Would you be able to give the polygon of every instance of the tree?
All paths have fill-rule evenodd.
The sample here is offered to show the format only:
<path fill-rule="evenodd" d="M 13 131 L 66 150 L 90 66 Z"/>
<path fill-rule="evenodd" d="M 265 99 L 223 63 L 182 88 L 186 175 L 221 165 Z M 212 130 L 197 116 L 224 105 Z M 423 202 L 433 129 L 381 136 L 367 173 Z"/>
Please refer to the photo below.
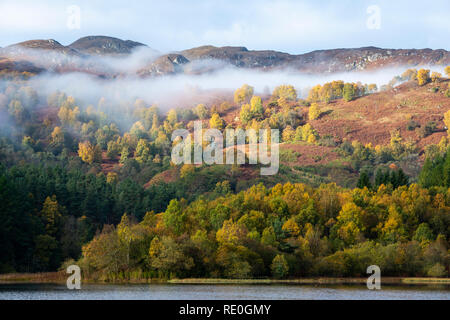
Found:
<path fill-rule="evenodd" d="M 426 84 L 430 81 L 430 70 L 426 69 L 420 69 L 417 74 L 417 80 L 419 85 L 422 86 Z"/>
<path fill-rule="evenodd" d="M 369 176 L 367 172 L 366 171 L 362 171 L 360 174 L 359 179 L 357 184 L 357 188 L 364 189 L 362 188 L 367 187 L 369 190 L 371 187 L 371 185 Z"/>
<path fill-rule="evenodd" d="M 152 240 L 149 251 L 150 266 L 155 269 L 159 271 L 167 277 L 172 272 L 176 274 L 185 271 L 190 270 L 194 265 L 193 259 L 185 254 L 181 245 L 175 242 L 172 238 L 164 237 L 160 240 L 156 237 Z"/>
<path fill-rule="evenodd" d="M 289 267 L 284 255 L 277 255 L 273 260 L 271 265 L 271 269 L 273 277 L 277 279 L 281 279 L 287 277 L 289 269 Z"/>
<path fill-rule="evenodd" d="M 177 113 L 175 109 L 170 109 L 167 115 L 167 120 L 171 125 L 175 125 L 178 121 L 178 117 Z"/>
<path fill-rule="evenodd" d="M 166 210 L 163 214 L 163 218 L 164 224 L 168 229 L 173 231 L 174 234 L 178 235 L 182 234 L 185 229 L 185 223 L 187 218 L 186 214 L 182 208 L 182 204 L 178 200 L 174 199 L 170 201 L 170 202 Z"/>
<path fill-rule="evenodd" d="M 34 260 L 37 262 L 39 270 L 44 271 L 51 270 L 55 268 L 59 263 L 55 256 L 58 248 L 58 244 L 57 240 L 53 237 L 49 235 L 38 235 L 35 240 L 34 256 Z"/>
<path fill-rule="evenodd" d="M 120 240 L 124 245 L 126 249 L 126 258 L 127 256 L 126 263 L 128 267 L 130 263 L 130 248 L 131 242 L 133 239 L 133 235 L 131 231 L 131 227 L 132 227 L 130 219 L 126 213 L 122 216 L 121 221 L 117 227 L 117 234 L 119 238 L 119 242 Z"/>
<path fill-rule="evenodd" d="M 272 96 L 276 99 L 283 98 L 287 100 L 288 101 L 296 101 L 297 97 L 297 93 L 295 89 L 292 85 L 280 85 L 274 89 Z"/>
<path fill-rule="evenodd" d="M 257 117 L 262 117 L 264 113 L 263 104 L 262 106 L 262 101 L 261 97 L 257 96 L 253 96 L 250 103 L 251 107 L 251 109 L 250 110 L 253 115 Z"/>
<path fill-rule="evenodd" d="M 223 121 L 220 117 L 219 114 L 215 113 L 216 114 L 213 114 L 210 120 L 210 126 L 211 128 L 220 129 L 218 130 L 223 129 Z"/>
<path fill-rule="evenodd" d="M 51 135 L 52 139 L 52 143 L 56 146 L 63 146 L 65 141 L 65 136 L 64 132 L 61 127 L 56 126 L 53 131 Z"/>
<path fill-rule="evenodd" d="M 282 137 L 282 141 L 285 142 L 292 142 L 294 140 L 296 132 L 295 132 L 291 126 L 285 126 L 287 127 L 283 130 Z"/>
<path fill-rule="evenodd" d="M 100 163 L 102 160 L 102 153 L 101 149 L 99 145 L 94 146 L 88 141 L 84 142 L 79 143 L 79 147 L 78 154 L 82 161 L 91 164 L 95 162 L 96 163 Z"/>
<path fill-rule="evenodd" d="M 317 103 L 312 103 L 309 109 L 309 119 L 312 120 L 318 119 L 320 117 L 321 113 L 320 109 Z"/>
<path fill-rule="evenodd" d="M 137 146 L 134 154 L 135 160 L 142 164 L 148 162 L 150 159 L 151 154 L 150 153 L 150 147 L 147 141 L 143 139 L 140 139 Z"/>
<path fill-rule="evenodd" d="M 244 84 L 241 88 L 237 89 L 234 94 L 234 102 L 239 105 L 241 105 L 244 103 L 248 103 L 251 97 L 253 96 L 254 88 L 246 84 Z"/>
<path fill-rule="evenodd" d="M 435 82 L 439 82 L 441 80 L 442 76 L 442 74 L 437 72 L 432 72 L 431 75 L 431 81 L 437 83 Z"/>
<path fill-rule="evenodd" d="M 354 84 L 350 83 L 346 83 L 344 86 L 343 91 L 343 96 L 344 100 L 348 102 L 352 100 L 356 97 L 356 93 L 355 89 Z"/>
<path fill-rule="evenodd" d="M 198 117 L 198 118 L 202 120 L 207 118 L 208 114 L 208 110 L 205 106 L 204 104 L 199 104 L 195 109 L 195 113 Z"/>
<path fill-rule="evenodd" d="M 236 245 L 240 243 L 244 238 L 247 232 L 247 231 L 241 224 L 235 223 L 230 219 L 225 221 L 224 222 L 222 228 L 217 231 L 216 236 L 217 241 L 222 244 L 227 243 Z"/>
<path fill-rule="evenodd" d="M 415 240 L 419 242 L 426 241 L 430 241 L 434 240 L 434 236 L 432 231 L 429 227 L 427 223 L 421 223 L 416 230 L 413 237 L 413 240 Z"/>
<path fill-rule="evenodd" d="M 120 146 L 117 142 L 113 141 L 109 141 L 107 145 L 107 157 L 112 160 L 114 160 L 116 159 L 120 152 Z"/>
<path fill-rule="evenodd" d="M 180 170 L 180 178 L 186 178 L 190 176 L 195 172 L 195 168 L 194 165 L 190 164 L 184 164 Z"/>
<path fill-rule="evenodd" d="M 444 123 L 447 129 L 447 133 L 450 138 L 450 110 L 448 111 L 444 114 Z"/>
<path fill-rule="evenodd" d="M 268 245 L 276 247 L 278 244 L 278 243 L 276 239 L 276 235 L 273 226 L 272 226 L 265 228 L 263 231 L 261 239 L 261 243 L 265 245 Z"/>
<path fill-rule="evenodd" d="M 448 66 L 445 68 L 445 72 L 448 77 L 450 77 L 450 66 Z"/>
<path fill-rule="evenodd" d="M 416 80 L 417 76 L 417 70 L 415 69 L 408 69 L 402 74 L 401 78 L 404 80 L 410 81 L 411 80 Z"/>
<path fill-rule="evenodd" d="M 242 122 L 242 123 L 247 124 L 251 120 L 253 119 L 253 115 L 251 111 L 251 107 L 249 104 L 245 104 L 243 105 L 242 105 L 240 113 L 240 118 Z"/>
<path fill-rule="evenodd" d="M 42 208 L 41 215 L 45 224 L 46 233 L 51 236 L 56 236 L 62 216 L 60 207 L 56 199 L 55 194 L 51 197 L 47 197 L 43 205 L 43 210 Z"/>

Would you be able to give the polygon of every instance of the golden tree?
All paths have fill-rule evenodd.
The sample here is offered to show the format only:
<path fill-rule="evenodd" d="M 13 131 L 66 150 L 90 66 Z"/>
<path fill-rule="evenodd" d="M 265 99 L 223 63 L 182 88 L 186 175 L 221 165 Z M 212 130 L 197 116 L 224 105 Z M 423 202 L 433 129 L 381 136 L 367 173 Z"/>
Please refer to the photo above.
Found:
<path fill-rule="evenodd" d="M 234 102 L 239 105 L 240 105 L 244 103 L 248 103 L 251 97 L 253 96 L 254 88 L 246 84 L 244 84 L 241 88 L 237 89 L 234 94 Z"/>
<path fill-rule="evenodd" d="M 426 69 L 420 69 L 417 74 L 417 80 L 419 85 L 422 86 L 426 84 L 430 81 L 430 70 Z"/>
<path fill-rule="evenodd" d="M 102 159 L 102 155 L 100 146 L 96 145 L 93 145 L 88 141 L 84 142 L 79 143 L 79 147 L 78 154 L 82 161 L 91 164 L 95 162 L 99 163 Z"/>
<path fill-rule="evenodd" d="M 321 113 L 320 109 L 317 103 L 313 103 L 309 109 L 309 119 L 312 120 L 318 119 L 320 117 Z"/>
<path fill-rule="evenodd" d="M 216 113 L 211 117 L 210 122 L 210 127 L 213 128 L 218 129 L 222 129 L 223 127 L 223 121 L 220 117 L 219 114 Z"/>
<path fill-rule="evenodd" d="M 437 72 L 432 72 L 431 77 L 431 81 L 433 82 L 437 82 L 441 80 L 442 76 L 442 74 Z"/>
<path fill-rule="evenodd" d="M 450 66 L 448 66 L 445 68 L 445 72 L 448 77 L 450 77 Z"/>

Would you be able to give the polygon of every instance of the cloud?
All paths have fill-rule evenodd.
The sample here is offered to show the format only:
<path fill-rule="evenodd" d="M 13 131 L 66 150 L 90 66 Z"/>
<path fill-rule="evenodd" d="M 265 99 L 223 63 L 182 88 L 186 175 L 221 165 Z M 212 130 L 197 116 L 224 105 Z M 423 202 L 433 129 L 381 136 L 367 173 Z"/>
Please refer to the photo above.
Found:
<path fill-rule="evenodd" d="M 300 53 L 316 49 L 343 47 L 356 47 L 370 45 L 398 48 L 426 47 L 432 44 L 433 48 L 449 49 L 447 40 L 450 28 L 450 21 L 446 15 L 450 8 L 449 0 L 435 0 L 432 5 L 421 0 L 364 0 L 360 1 L 340 0 L 307 1 L 281 0 L 252 0 L 246 1 L 228 0 L 208 1 L 204 0 L 190 1 L 173 0 L 168 2 L 158 1 L 127 1 L 111 0 L 107 2 L 95 2 L 84 0 L 57 1 L 53 0 L 23 1 L 2 0 L 0 7 L 0 45 L 5 45 L 22 40 L 36 38 L 54 38 L 63 43 L 67 44 L 82 36 L 103 34 L 143 42 L 156 49 L 163 51 L 180 50 L 207 44 L 245 46 L 251 49 L 271 49 L 293 53 Z M 366 27 L 367 7 L 374 4 L 380 6 L 382 13 L 382 26 L 380 30 L 371 30 Z M 75 4 L 81 8 L 81 30 L 70 30 L 66 27 L 67 17 L 66 7 Z"/>

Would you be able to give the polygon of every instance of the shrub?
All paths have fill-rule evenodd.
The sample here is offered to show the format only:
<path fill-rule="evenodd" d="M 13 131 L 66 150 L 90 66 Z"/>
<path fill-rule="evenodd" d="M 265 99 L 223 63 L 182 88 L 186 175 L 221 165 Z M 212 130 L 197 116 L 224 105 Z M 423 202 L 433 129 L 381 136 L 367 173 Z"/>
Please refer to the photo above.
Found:
<path fill-rule="evenodd" d="M 445 268 L 442 264 L 438 263 L 437 263 L 434 265 L 428 270 L 427 275 L 431 277 L 442 277 L 446 276 L 447 273 Z"/>

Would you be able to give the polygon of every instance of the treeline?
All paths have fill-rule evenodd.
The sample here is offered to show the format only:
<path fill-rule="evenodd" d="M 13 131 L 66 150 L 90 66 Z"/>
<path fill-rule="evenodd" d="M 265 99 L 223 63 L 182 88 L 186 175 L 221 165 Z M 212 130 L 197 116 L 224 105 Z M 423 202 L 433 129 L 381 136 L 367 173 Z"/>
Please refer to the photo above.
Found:
<path fill-rule="evenodd" d="M 350 190 L 330 184 L 314 189 L 302 184 L 286 184 L 268 189 L 259 184 L 237 194 L 229 194 L 210 201 L 200 199 L 190 204 L 183 200 L 172 200 L 164 212 L 157 214 L 149 212 L 139 224 L 130 215 L 124 215 L 118 227 L 108 226 L 89 243 L 83 247 L 83 256 L 78 262 L 87 277 L 105 280 L 182 277 L 241 278 L 323 276 L 365 276 L 367 265 L 378 264 L 385 276 L 448 276 L 449 262 L 448 240 L 450 235 L 450 189 L 442 188 L 425 189 L 415 184 L 394 189 L 390 186 L 381 185 L 376 191 L 370 191 L 366 188 Z"/>
<path fill-rule="evenodd" d="M 334 81 L 321 85 L 317 85 L 312 88 L 309 93 L 307 100 L 310 102 L 323 102 L 328 103 L 334 100 L 343 98 L 346 101 L 350 101 L 358 97 L 368 94 L 377 92 L 378 88 L 376 84 L 367 84 L 363 85 L 362 83 L 346 83 L 343 81 Z"/>
<path fill-rule="evenodd" d="M 0 272 L 23 272 L 54 271 L 68 258 L 78 259 L 81 253 L 81 246 L 92 239 L 95 233 L 106 224 L 118 225 L 124 212 L 140 220 L 150 211 L 160 212 L 165 210 L 171 199 L 184 198 L 192 201 L 201 194 L 209 193 L 218 194 L 232 192 L 233 184 L 222 188 L 216 188 L 216 183 L 228 175 L 224 167 L 205 167 L 195 174 L 186 174 L 176 181 L 166 183 L 161 181 L 144 188 L 143 185 L 125 176 L 131 169 L 125 169 L 124 176 L 117 179 L 110 179 L 102 173 L 93 174 L 79 168 L 70 168 L 62 166 L 26 165 L 18 165 L 7 169 L 0 165 Z"/>

